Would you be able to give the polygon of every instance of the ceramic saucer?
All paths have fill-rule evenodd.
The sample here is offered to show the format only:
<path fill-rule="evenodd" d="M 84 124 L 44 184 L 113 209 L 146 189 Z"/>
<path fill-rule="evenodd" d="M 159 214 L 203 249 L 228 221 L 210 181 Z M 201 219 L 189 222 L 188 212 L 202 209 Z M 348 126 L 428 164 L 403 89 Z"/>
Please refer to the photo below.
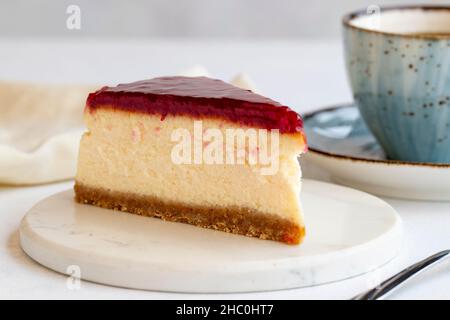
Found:
<path fill-rule="evenodd" d="M 325 171 L 332 181 L 382 196 L 422 200 L 450 201 L 450 164 L 419 163 L 391 160 L 387 159 L 380 146 L 362 120 L 355 104 L 349 104 L 321 110 L 303 116 L 305 131 L 308 139 L 309 151 L 302 159 L 306 166 L 314 165 L 319 167 L 321 171 Z"/>

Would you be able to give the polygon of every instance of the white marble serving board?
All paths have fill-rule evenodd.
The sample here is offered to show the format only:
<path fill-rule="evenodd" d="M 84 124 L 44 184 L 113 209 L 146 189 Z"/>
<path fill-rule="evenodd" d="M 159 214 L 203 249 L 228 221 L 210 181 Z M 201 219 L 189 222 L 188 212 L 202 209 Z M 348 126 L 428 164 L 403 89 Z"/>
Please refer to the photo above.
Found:
<path fill-rule="evenodd" d="M 29 256 L 41 264 L 61 273 L 73 274 L 74 270 L 78 270 L 82 279 L 116 286 L 152 290 L 183 292 L 244 292 L 283 289 L 315 285 L 347 278 L 373 270 L 386 263 L 396 256 L 401 246 L 402 236 L 401 220 L 392 207 L 374 196 L 348 188 L 311 180 L 304 180 L 301 197 L 306 217 L 307 235 L 304 244 L 296 246 L 251 238 L 175 223 L 74 203 L 72 190 L 58 193 L 39 202 L 23 218 L 20 228 L 20 238 L 22 247 Z"/>

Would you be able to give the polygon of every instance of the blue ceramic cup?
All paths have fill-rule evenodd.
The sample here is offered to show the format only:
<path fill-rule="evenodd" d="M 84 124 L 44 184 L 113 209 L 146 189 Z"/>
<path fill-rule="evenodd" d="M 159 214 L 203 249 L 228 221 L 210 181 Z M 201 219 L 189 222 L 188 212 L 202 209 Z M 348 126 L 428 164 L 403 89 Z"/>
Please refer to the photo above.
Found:
<path fill-rule="evenodd" d="M 347 68 L 355 101 L 359 107 L 362 117 L 390 159 L 419 162 L 450 163 L 450 7 L 400 7 L 380 8 L 372 6 L 366 10 L 350 14 L 344 17 L 344 44 Z"/>

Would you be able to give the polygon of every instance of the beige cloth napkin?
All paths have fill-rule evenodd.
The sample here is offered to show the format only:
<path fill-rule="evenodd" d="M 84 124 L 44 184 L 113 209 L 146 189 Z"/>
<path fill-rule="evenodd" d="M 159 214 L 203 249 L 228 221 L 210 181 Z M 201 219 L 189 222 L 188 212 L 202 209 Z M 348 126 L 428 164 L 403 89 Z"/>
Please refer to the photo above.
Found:
<path fill-rule="evenodd" d="M 25 185 L 46 183 L 73 178 L 76 172 L 76 166 L 79 143 L 81 135 L 85 129 L 82 119 L 82 115 L 88 93 L 96 90 L 101 86 L 75 85 L 46 85 L 8 82 L 0 81 L 0 184 Z M 244 74 L 239 74 L 231 80 L 234 85 L 247 89 L 254 89 L 251 80 Z M 180 74 L 187 76 L 197 76 L 208 75 L 207 71 L 202 67 L 193 67 Z"/>
<path fill-rule="evenodd" d="M 66 179 L 73 177 L 75 172 L 77 153 L 80 136 L 83 131 L 82 115 L 87 94 L 99 87 L 78 85 L 74 86 L 44 85 L 22 83 L 0 82 L 0 184 L 34 184 L 43 183 Z"/>

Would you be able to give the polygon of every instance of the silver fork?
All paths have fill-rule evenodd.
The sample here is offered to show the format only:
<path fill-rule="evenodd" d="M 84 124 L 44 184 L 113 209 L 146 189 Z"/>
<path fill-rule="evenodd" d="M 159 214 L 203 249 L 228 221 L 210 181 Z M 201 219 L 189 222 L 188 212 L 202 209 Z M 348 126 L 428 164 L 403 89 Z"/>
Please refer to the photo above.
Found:
<path fill-rule="evenodd" d="M 450 257 L 450 250 L 446 250 L 435 254 L 427 258 L 412 265 L 395 275 L 379 284 L 378 286 L 354 297 L 352 300 L 376 300 L 386 296 L 389 293 L 393 292 L 394 289 L 397 289 L 403 285 L 409 280 L 447 258 Z"/>

